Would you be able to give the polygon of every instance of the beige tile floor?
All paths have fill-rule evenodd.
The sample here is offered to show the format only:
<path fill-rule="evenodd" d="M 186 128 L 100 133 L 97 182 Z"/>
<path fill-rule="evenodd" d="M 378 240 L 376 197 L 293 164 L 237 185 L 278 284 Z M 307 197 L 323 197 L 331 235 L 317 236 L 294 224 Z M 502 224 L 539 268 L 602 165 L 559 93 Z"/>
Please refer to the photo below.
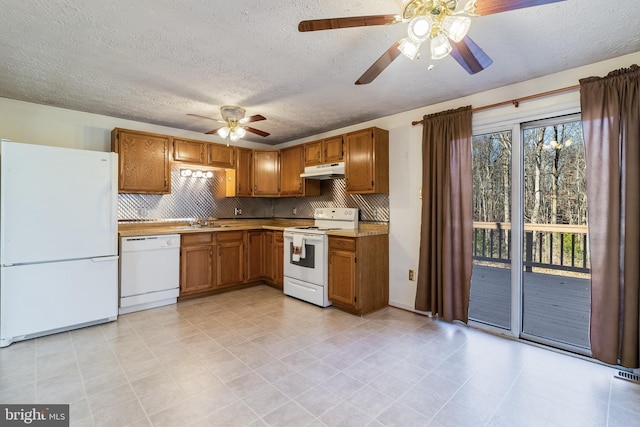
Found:
<path fill-rule="evenodd" d="M 401 426 L 466 427 L 558 426 L 640 426 L 640 385 L 612 377 L 615 371 L 601 365 L 499 337 L 459 325 L 447 324 L 390 307 L 362 319 L 331 308 L 323 309 L 289 298 L 265 285 L 118 317 L 116 322 L 17 343 L 0 350 L 0 403 L 70 403 L 72 426 Z"/>

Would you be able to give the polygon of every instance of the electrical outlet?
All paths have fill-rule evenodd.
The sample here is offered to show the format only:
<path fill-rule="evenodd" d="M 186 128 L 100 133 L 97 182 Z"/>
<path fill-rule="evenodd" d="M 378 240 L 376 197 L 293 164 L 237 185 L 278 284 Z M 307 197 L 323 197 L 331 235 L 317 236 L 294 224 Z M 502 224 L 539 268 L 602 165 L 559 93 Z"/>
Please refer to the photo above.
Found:
<path fill-rule="evenodd" d="M 410 281 L 414 281 L 415 279 L 415 271 L 410 269 L 409 272 L 409 279 Z"/>
<path fill-rule="evenodd" d="M 241 215 L 242 215 L 242 209 L 240 208 L 235 208 L 234 212 L 236 216 Z"/>
<path fill-rule="evenodd" d="M 297 215 L 297 208 L 295 207 L 292 208 L 292 213 L 293 215 Z"/>

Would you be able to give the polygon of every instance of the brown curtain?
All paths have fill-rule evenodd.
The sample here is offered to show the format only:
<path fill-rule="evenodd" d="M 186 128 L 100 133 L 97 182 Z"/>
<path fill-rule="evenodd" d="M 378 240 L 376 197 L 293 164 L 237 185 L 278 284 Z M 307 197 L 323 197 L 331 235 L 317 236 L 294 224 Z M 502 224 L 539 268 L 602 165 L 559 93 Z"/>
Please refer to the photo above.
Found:
<path fill-rule="evenodd" d="M 609 364 L 618 364 L 631 368 L 639 368 L 639 328 L 640 208 L 640 68 L 635 65 L 630 68 L 614 71 L 604 78 L 594 77 L 580 80 L 582 120 L 586 153 L 589 242 L 591 265 L 591 323 L 590 338 L 593 357 Z"/>
<path fill-rule="evenodd" d="M 423 117 L 423 137 L 422 218 L 418 276 L 415 306 L 417 310 L 427 311 L 448 321 L 459 320 L 467 323 L 472 262 L 472 241 L 473 223 L 472 200 L 472 158 L 471 153 L 472 119 L 471 106 Z"/>

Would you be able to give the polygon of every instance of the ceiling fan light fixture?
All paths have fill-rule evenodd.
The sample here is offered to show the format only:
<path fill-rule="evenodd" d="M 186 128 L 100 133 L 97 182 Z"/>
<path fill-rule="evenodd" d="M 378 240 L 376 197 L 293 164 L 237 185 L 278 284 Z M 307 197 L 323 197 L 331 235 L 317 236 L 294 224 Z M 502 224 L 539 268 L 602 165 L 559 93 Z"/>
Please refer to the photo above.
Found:
<path fill-rule="evenodd" d="M 418 57 L 419 49 L 421 42 L 415 41 L 409 38 L 404 38 L 398 47 L 398 50 L 408 58 L 412 60 L 416 59 Z"/>
<path fill-rule="evenodd" d="M 221 138 L 226 139 L 230 132 L 230 128 L 227 126 L 218 129 L 217 133 Z"/>
<path fill-rule="evenodd" d="M 238 137 L 240 138 L 244 138 L 242 137 L 246 136 L 246 131 L 245 129 L 241 127 L 237 127 L 235 131 L 236 135 L 240 136 Z"/>
<path fill-rule="evenodd" d="M 435 60 L 444 58 L 451 53 L 452 48 L 448 40 L 446 35 L 443 33 L 439 33 L 436 37 L 432 38 L 431 43 L 431 58 Z"/>
<path fill-rule="evenodd" d="M 470 28 L 471 22 L 471 18 L 464 16 L 446 16 L 441 23 L 441 27 L 445 34 L 452 40 L 457 43 L 461 41 L 467 34 Z"/>
<path fill-rule="evenodd" d="M 244 128 L 240 127 L 236 127 L 236 128 L 232 130 L 229 134 L 230 141 L 234 142 L 234 143 L 238 141 L 246 135 L 246 131 Z"/>
<path fill-rule="evenodd" d="M 233 121 L 237 122 L 244 118 L 246 111 L 244 108 L 237 106 L 229 105 L 225 105 L 220 108 L 222 117 L 226 121 Z"/>
<path fill-rule="evenodd" d="M 431 33 L 432 27 L 432 23 L 431 19 L 427 16 L 417 16 L 411 20 L 408 26 L 408 35 L 411 40 L 419 43 L 423 42 L 428 39 Z"/>

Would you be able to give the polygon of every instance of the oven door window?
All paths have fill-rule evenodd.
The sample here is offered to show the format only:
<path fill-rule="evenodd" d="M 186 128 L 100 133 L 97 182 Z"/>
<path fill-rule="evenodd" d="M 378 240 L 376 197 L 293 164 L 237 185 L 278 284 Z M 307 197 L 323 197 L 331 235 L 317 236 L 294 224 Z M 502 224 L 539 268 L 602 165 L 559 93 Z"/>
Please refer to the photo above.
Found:
<path fill-rule="evenodd" d="M 315 268 L 315 245 L 305 244 L 305 258 L 300 258 L 299 262 L 293 260 L 293 244 L 291 241 L 290 245 L 289 256 L 289 262 L 294 265 L 307 268 L 311 268 L 311 269 Z"/>

